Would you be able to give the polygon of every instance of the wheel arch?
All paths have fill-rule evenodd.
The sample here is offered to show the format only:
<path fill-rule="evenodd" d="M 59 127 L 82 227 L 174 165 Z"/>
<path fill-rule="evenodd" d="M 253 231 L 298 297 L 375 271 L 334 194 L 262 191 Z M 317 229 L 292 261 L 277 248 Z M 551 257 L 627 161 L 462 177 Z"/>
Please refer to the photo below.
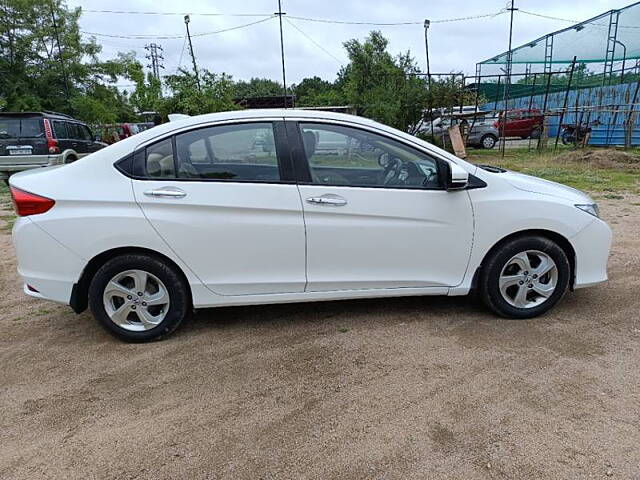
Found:
<path fill-rule="evenodd" d="M 188 295 L 191 302 L 193 301 L 191 286 L 182 268 L 174 261 L 165 255 L 153 250 L 141 247 L 119 247 L 113 249 L 107 250 L 100 253 L 93 257 L 87 264 L 83 270 L 77 283 L 73 285 L 69 304 L 76 313 L 80 313 L 87 309 L 88 305 L 88 292 L 91 281 L 100 267 L 110 260 L 116 257 L 127 254 L 143 254 L 157 258 L 173 266 L 183 279 L 188 290 Z"/>
<path fill-rule="evenodd" d="M 69 161 L 70 156 L 71 157 L 75 159 L 74 161 L 79 159 L 79 157 L 76 151 L 72 149 L 67 149 L 62 152 L 62 163 L 66 165 Z"/>
<path fill-rule="evenodd" d="M 471 286 L 471 290 L 476 290 L 479 277 L 487 258 L 506 243 L 516 238 L 535 235 L 545 237 L 555 242 L 564 252 L 567 256 L 570 266 L 570 272 L 569 287 L 572 291 L 575 282 L 576 260 L 576 255 L 575 250 L 569 240 L 564 236 L 554 231 L 542 229 L 529 229 L 512 233 L 504 237 L 498 241 L 486 252 L 474 273 Z"/>

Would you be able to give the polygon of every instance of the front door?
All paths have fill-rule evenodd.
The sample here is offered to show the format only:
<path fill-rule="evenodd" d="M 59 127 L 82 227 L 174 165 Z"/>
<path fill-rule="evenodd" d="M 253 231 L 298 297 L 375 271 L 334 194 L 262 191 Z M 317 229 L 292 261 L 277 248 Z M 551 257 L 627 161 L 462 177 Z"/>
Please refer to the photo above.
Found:
<path fill-rule="evenodd" d="M 446 287 L 458 285 L 463 279 L 471 249 L 473 230 L 473 218 L 469 196 L 466 191 L 447 192 L 442 188 L 441 167 L 438 161 L 421 151 L 380 133 L 338 124 L 320 123 L 300 123 L 297 133 L 306 156 L 307 177 L 299 185 L 303 205 L 307 236 L 307 291 L 321 291 L 417 287 Z"/>
<path fill-rule="evenodd" d="M 133 181 L 135 197 L 154 229 L 212 292 L 222 295 L 268 294 L 302 292 L 305 285 L 305 236 L 300 197 L 291 172 L 283 162 L 288 161 L 288 153 L 274 133 L 274 122 L 264 121 L 257 123 L 241 123 L 203 127 L 175 135 L 152 144 L 136 154 L 136 177 Z"/>

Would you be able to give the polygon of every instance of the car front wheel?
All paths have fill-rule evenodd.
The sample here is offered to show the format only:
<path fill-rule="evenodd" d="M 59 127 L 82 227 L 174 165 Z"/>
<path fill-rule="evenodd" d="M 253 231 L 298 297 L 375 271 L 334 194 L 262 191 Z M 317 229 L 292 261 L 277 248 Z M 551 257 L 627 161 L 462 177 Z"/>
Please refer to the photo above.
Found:
<path fill-rule="evenodd" d="M 89 289 L 89 306 L 94 316 L 110 333 L 126 341 L 139 342 L 159 339 L 172 333 L 186 317 L 190 305 L 187 284 L 175 267 L 155 257 L 141 254 L 128 254 L 113 258 L 104 264 L 94 276 Z"/>
<path fill-rule="evenodd" d="M 504 317 L 521 319 L 534 317 L 543 314 L 554 306 L 564 295 L 570 280 L 571 270 L 568 258 L 563 249 L 550 239 L 540 236 L 525 236 L 512 239 L 489 255 L 482 268 L 479 285 L 481 297 L 485 304 L 496 313 Z"/>

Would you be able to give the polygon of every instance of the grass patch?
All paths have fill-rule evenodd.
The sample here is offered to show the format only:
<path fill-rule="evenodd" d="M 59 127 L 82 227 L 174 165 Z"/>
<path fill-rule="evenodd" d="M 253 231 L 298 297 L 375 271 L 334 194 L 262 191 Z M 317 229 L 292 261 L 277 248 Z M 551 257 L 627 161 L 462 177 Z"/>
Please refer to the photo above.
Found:
<path fill-rule="evenodd" d="M 557 152 L 540 152 L 524 149 L 507 149 L 503 158 L 499 150 L 470 150 L 468 160 L 474 163 L 489 164 L 497 166 L 564 184 L 582 190 L 592 192 L 609 192 L 613 194 L 621 192 L 640 193 L 640 154 L 634 150 L 630 150 L 625 153 L 610 149 L 589 149 L 575 151 L 560 148 Z"/>
<path fill-rule="evenodd" d="M 338 330 L 340 333 L 346 333 L 350 331 L 350 329 L 346 327 L 339 327 Z"/>
<path fill-rule="evenodd" d="M 13 226 L 17 218 L 16 215 L 10 214 L 8 215 L 4 215 L 0 216 L 0 220 L 4 221 L 6 223 L 5 224 L 2 228 L 3 230 L 10 231 L 13 229 Z"/>

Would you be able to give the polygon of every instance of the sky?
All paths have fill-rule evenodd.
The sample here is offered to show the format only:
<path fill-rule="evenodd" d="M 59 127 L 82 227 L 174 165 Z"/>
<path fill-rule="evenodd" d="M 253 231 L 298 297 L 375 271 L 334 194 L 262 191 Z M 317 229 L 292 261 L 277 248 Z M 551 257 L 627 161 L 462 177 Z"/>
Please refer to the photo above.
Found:
<path fill-rule="evenodd" d="M 379 29 L 389 41 L 389 51 L 395 54 L 409 50 L 421 68 L 425 69 L 424 19 L 432 20 L 429 35 L 431 72 L 475 72 L 475 63 L 508 50 L 509 13 L 466 20 L 440 22 L 444 20 L 493 14 L 504 11 L 507 0 L 376 0 L 282 0 L 284 47 L 288 84 L 299 82 L 302 78 L 316 76 L 333 81 L 341 65 L 348 63 L 342 42 L 353 38 L 364 39 L 372 29 Z M 139 59 L 146 63 L 144 46 L 154 41 L 164 48 L 164 74 L 174 73 L 179 66 L 191 69 L 188 45 L 185 41 L 185 25 L 182 15 L 158 15 L 96 12 L 101 10 L 190 13 L 194 52 L 199 68 L 231 74 L 235 80 L 263 77 L 281 81 L 282 75 L 278 19 L 252 15 L 270 15 L 278 10 L 277 0 L 262 1 L 258 0 L 130 0 L 126 2 L 107 0 L 68 0 L 68 7 L 82 7 L 84 12 L 80 20 L 81 31 L 114 36 L 174 36 L 178 38 L 119 38 L 95 36 L 103 47 L 102 58 L 112 58 L 119 52 L 134 51 Z M 591 0 L 587 2 L 575 2 L 552 0 L 515 0 L 515 7 L 526 11 L 567 20 L 584 20 L 611 9 L 625 7 L 630 1 L 608 0 Z M 566 21 L 536 17 L 517 11 L 514 16 L 513 47 L 572 24 Z M 316 22 L 292 17 L 375 23 L 417 22 L 413 24 L 394 26 L 350 25 Z M 211 35 L 198 35 L 239 26 L 267 18 L 261 23 Z"/>

